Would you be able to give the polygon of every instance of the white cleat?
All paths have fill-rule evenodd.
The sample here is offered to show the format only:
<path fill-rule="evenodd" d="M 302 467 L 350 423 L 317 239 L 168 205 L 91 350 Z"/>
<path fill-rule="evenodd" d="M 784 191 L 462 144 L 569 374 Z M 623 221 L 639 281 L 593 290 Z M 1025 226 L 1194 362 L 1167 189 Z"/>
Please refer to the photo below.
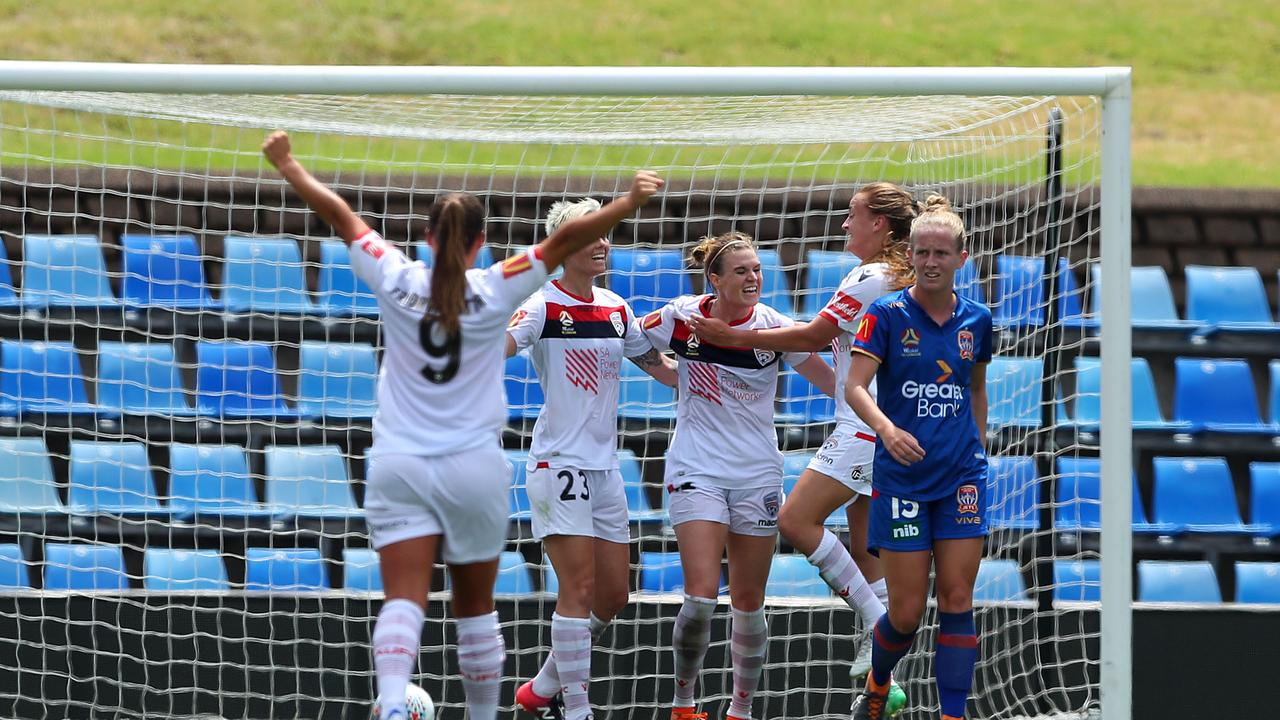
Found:
<path fill-rule="evenodd" d="M 858 644 L 858 651 L 851 664 L 850 671 L 850 677 L 855 681 L 861 681 L 870 671 L 872 667 L 872 661 L 873 639 L 871 633 L 863 633 L 863 636 Z"/>

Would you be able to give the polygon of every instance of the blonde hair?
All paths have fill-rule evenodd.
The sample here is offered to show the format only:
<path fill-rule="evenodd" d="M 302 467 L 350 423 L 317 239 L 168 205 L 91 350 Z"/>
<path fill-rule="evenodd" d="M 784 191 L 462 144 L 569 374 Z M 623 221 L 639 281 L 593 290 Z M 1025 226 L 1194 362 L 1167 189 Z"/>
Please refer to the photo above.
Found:
<path fill-rule="evenodd" d="M 918 217 L 912 222 L 911 233 L 913 237 L 918 233 L 926 230 L 935 229 L 944 231 L 952 235 L 957 244 L 957 249 L 964 249 L 967 242 L 967 237 L 964 222 L 954 210 L 949 200 L 941 195 L 935 193 L 929 195 L 922 205 L 922 210 Z"/>
<path fill-rule="evenodd" d="M 576 201 L 563 200 L 555 202 L 548 212 L 545 223 L 545 229 L 548 236 L 554 233 L 556 229 L 566 222 L 586 215 L 592 212 L 599 210 L 602 206 L 600 202 L 591 198 L 586 198 Z"/>
<path fill-rule="evenodd" d="M 869 211 L 886 219 L 889 226 L 889 236 L 883 248 L 866 262 L 886 264 L 890 272 L 888 290 L 898 290 L 915 283 L 915 273 L 908 259 L 908 252 L 913 221 L 918 217 L 918 205 L 906 190 L 895 184 L 887 182 L 876 182 L 864 186 L 855 193 L 854 198 L 861 197 Z"/>
<path fill-rule="evenodd" d="M 751 236 L 739 231 L 730 231 L 717 236 L 709 236 L 703 237 L 690 253 L 689 260 L 690 265 L 695 268 L 702 268 L 704 276 L 709 287 L 711 274 L 721 274 L 720 269 L 726 251 L 733 249 L 743 249 L 754 250 L 753 240 Z"/>

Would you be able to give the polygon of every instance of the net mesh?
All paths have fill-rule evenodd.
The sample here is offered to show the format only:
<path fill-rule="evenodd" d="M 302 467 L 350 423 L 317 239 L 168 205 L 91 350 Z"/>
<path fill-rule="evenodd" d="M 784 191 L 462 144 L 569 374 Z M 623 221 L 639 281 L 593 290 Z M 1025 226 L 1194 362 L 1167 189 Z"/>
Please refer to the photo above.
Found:
<path fill-rule="evenodd" d="M 1095 98 L 997 97 L 419 97 L 231 96 L 0 92 L 0 231 L 7 257 L 0 280 L 0 546 L 10 560 L 0 619 L 25 633 L 26 654 L 0 654 L 5 674 L 37 679 L 22 691 L 0 685 L 0 713 L 48 716 L 285 716 L 362 717 L 371 688 L 367 626 L 379 595 L 361 509 L 381 339 L 373 296 L 349 275 L 344 249 L 260 159 L 263 133 L 280 127 L 293 133 L 295 153 L 391 241 L 420 258 L 426 208 L 440 191 L 474 191 L 489 211 L 487 255 L 495 262 L 540 239 L 550 203 L 569 197 L 609 198 L 624 190 L 635 168 L 654 168 L 670 180 L 663 193 L 613 234 L 614 249 L 641 255 L 633 271 L 600 278 L 643 314 L 679 292 L 702 291 L 700 276 L 675 269 L 701 236 L 739 228 L 757 238 L 767 274 L 763 301 L 802 320 L 813 317 L 855 260 L 841 252 L 847 204 L 858 184 L 882 179 L 950 197 L 970 227 L 972 260 L 961 290 L 992 305 L 1000 328 L 990 373 L 993 526 L 977 589 L 981 652 L 972 705 L 983 718 L 1074 716 L 1097 706 L 1097 580 L 1067 586 L 1060 578 L 1094 570 L 1096 535 L 1055 533 L 1056 514 L 1097 511 L 1096 505 L 1054 504 L 1062 460 L 1096 455 L 1097 437 L 1064 419 L 1077 411 L 1076 357 L 1096 353 L 1089 315 L 1090 263 L 1098 258 L 1099 106 Z M 663 509 L 662 462 L 672 428 L 673 398 L 650 380 L 623 375 L 619 447 L 632 495 L 634 602 L 597 648 L 592 697 L 599 711 L 647 718 L 664 712 L 670 698 L 670 631 L 679 585 L 661 570 L 677 548 Z M 815 576 L 773 586 L 767 603 L 772 639 L 756 711 L 764 717 L 837 717 L 848 713 L 855 621 Z M 528 677 L 547 652 L 554 595 L 517 486 L 499 591 L 513 674 Z M 790 467 L 801 468 L 831 429 L 832 402 L 789 371 L 780 383 L 777 428 Z M 446 714 L 459 712 L 461 689 L 446 651 L 453 639 L 438 607 L 430 612 L 419 680 Z M 541 401 L 532 372 L 519 356 L 507 366 L 510 419 L 503 443 L 518 467 Z M 914 712 L 938 712 L 930 665 L 937 620 L 932 609 L 914 651 L 898 669 Z M 703 676 L 703 701 L 726 708 L 730 684 L 723 605 Z M 1063 113 L 1063 192 L 1046 185 L 1046 127 L 1051 106 Z M 845 536 L 840 512 L 828 524 Z"/>

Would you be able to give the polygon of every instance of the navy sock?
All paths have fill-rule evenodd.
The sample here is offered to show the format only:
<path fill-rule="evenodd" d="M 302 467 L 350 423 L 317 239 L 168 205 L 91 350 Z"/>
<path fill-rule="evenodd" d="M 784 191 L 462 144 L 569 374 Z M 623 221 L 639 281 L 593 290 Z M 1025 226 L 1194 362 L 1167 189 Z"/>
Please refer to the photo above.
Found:
<path fill-rule="evenodd" d="M 963 719 L 972 685 L 973 672 L 978 656 L 977 642 L 973 610 L 957 613 L 939 613 L 940 624 L 934 664 L 942 715 Z"/>
<path fill-rule="evenodd" d="M 890 623 L 888 612 L 880 617 L 874 627 L 871 678 L 877 688 L 884 688 L 890 681 L 892 671 L 900 659 L 909 652 L 916 632 L 915 628 L 907 633 L 900 632 Z"/>

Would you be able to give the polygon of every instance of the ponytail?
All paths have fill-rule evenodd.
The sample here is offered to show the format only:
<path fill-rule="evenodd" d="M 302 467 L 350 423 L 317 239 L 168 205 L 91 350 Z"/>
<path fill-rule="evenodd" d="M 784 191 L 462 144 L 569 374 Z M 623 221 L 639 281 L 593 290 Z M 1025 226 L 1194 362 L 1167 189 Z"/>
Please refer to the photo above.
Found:
<path fill-rule="evenodd" d="M 436 200 L 429 212 L 430 228 L 434 242 L 434 265 L 431 277 L 431 289 L 427 312 L 422 323 L 437 322 L 445 333 L 451 335 L 457 333 L 460 327 L 460 317 L 465 310 L 466 272 L 467 256 L 473 244 L 484 228 L 484 211 L 476 197 L 463 193 L 453 193 Z"/>

